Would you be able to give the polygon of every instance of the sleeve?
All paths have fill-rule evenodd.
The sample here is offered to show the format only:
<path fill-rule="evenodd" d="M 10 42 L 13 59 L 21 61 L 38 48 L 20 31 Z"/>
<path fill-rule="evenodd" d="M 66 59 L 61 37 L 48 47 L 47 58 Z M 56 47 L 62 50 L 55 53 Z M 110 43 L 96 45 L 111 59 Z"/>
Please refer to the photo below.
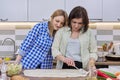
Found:
<path fill-rule="evenodd" d="M 91 30 L 90 31 L 90 35 L 89 33 L 90 37 L 89 35 L 90 39 L 89 49 L 90 53 L 90 59 L 91 57 L 94 58 L 96 61 L 98 57 L 97 54 L 97 41 L 94 34 L 93 34 Z"/>
<path fill-rule="evenodd" d="M 62 28 L 60 29 L 56 32 L 52 46 L 52 55 L 54 59 L 56 56 L 61 54 L 61 52 L 59 50 L 62 37 L 62 32 L 63 32 Z"/>
<path fill-rule="evenodd" d="M 29 51 L 34 43 L 34 41 L 37 37 L 38 33 L 39 33 L 42 26 L 42 23 L 38 23 L 40 24 L 36 24 L 31 30 L 30 32 L 29 30 L 29 32 L 24 40 L 21 44 L 19 51 L 19 53 L 22 57 L 23 56 L 25 55 L 27 51 Z"/>

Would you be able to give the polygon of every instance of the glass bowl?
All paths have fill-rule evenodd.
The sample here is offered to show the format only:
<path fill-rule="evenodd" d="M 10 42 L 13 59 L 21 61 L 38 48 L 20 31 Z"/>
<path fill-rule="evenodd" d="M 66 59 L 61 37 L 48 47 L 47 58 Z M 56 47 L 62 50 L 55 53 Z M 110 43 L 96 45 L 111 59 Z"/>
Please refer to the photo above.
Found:
<path fill-rule="evenodd" d="M 11 76 L 9 77 L 20 74 L 22 70 L 22 65 L 21 64 L 9 63 L 11 64 L 7 64 L 7 71 L 6 72 L 7 76 Z"/>

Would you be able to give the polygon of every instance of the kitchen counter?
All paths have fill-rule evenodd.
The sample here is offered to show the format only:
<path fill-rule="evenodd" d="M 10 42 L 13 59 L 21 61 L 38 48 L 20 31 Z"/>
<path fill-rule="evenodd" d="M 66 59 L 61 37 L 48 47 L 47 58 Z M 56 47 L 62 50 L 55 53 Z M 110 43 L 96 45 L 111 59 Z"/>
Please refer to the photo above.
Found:
<path fill-rule="evenodd" d="M 108 61 L 98 61 L 94 64 L 99 65 L 120 65 L 120 61 L 110 61 L 106 60 Z M 53 65 L 55 66 L 56 65 L 56 61 L 53 61 Z"/>
<path fill-rule="evenodd" d="M 86 77 L 69 77 L 65 78 L 57 77 L 31 77 L 25 76 L 22 74 L 20 74 L 27 78 L 29 78 L 29 80 L 86 80 Z M 11 78 L 9 77 L 8 77 L 8 80 Z"/>
<path fill-rule="evenodd" d="M 120 65 L 120 61 L 107 61 L 103 62 L 97 62 L 94 64 L 99 65 Z"/>
<path fill-rule="evenodd" d="M 27 77 L 31 80 L 85 80 L 85 77 L 81 77 L 77 78 L 79 77 L 73 78 L 59 78 L 58 76 L 58 78 L 46 77 L 48 78 L 44 77 Z"/>

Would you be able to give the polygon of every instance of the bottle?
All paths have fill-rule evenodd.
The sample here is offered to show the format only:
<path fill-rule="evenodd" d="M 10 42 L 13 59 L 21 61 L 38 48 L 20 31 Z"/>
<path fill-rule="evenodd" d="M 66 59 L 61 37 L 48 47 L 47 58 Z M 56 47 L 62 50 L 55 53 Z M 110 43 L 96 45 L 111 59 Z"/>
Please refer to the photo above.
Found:
<path fill-rule="evenodd" d="M 94 65 L 95 64 L 90 63 L 92 64 L 89 64 L 89 71 L 88 69 L 89 73 L 87 79 L 88 80 L 97 80 L 97 71 Z"/>
<path fill-rule="evenodd" d="M 87 80 L 97 80 L 97 70 L 92 67 L 89 69 L 89 76 L 88 74 L 89 79 Z"/>
<path fill-rule="evenodd" d="M 1 73 L 6 73 L 7 68 L 7 64 L 6 66 L 4 59 L 1 66 Z"/>
<path fill-rule="evenodd" d="M 7 76 L 6 74 L 7 68 L 7 64 L 6 66 L 4 59 L 1 66 L 1 80 L 7 80 Z"/>

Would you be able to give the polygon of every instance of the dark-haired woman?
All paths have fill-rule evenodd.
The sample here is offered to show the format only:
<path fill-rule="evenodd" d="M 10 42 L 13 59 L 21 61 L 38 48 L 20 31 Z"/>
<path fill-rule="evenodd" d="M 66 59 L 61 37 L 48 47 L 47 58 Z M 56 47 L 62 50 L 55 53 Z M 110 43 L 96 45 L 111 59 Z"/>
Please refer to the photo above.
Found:
<path fill-rule="evenodd" d="M 95 61 L 97 60 L 97 56 L 96 51 L 97 53 L 97 47 L 96 43 L 95 36 L 94 36 L 89 28 L 88 23 L 89 25 L 89 21 L 86 9 L 80 6 L 76 6 L 78 7 L 73 8 L 69 15 L 68 20 L 68 27 L 64 27 L 58 30 L 55 36 L 54 41 L 52 47 L 52 53 L 53 57 L 57 59 L 57 66 L 56 66 L 57 68 L 68 69 L 74 69 L 76 65 L 79 68 L 83 68 L 87 69 L 88 66 L 91 65 L 95 67 Z"/>

